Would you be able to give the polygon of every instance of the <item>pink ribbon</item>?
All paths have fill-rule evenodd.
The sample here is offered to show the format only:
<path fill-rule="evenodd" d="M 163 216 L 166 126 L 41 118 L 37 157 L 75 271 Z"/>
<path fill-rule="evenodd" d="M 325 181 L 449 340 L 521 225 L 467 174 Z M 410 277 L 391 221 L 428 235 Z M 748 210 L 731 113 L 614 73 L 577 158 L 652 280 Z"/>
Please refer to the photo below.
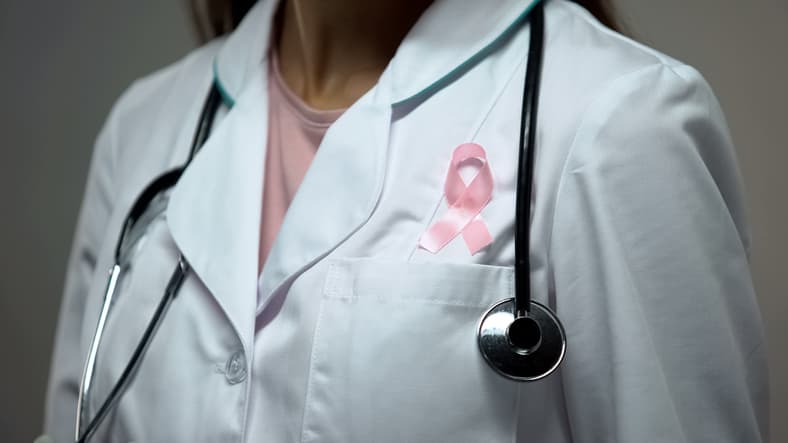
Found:
<path fill-rule="evenodd" d="M 480 145 L 473 143 L 465 143 L 455 148 L 447 175 L 444 190 L 449 209 L 446 214 L 423 233 L 419 241 L 419 245 L 430 252 L 435 254 L 459 234 L 462 233 L 463 238 L 472 255 L 491 243 L 492 239 L 486 224 L 479 216 L 481 211 L 492 198 L 493 180 L 492 173 L 487 160 L 485 151 Z M 481 164 L 480 169 L 467 186 L 460 175 L 459 168 L 462 163 L 470 159 L 478 160 Z"/>

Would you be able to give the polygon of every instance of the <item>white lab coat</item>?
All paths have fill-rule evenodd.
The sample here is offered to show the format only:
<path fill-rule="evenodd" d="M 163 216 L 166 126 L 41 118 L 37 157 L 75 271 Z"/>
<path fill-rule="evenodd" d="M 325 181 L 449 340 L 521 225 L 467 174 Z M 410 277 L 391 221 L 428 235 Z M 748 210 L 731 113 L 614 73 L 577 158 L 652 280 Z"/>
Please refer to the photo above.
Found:
<path fill-rule="evenodd" d="M 234 33 L 196 50 L 177 63 L 136 82 L 116 104 L 98 138 L 69 267 L 48 395 L 46 430 L 59 442 L 72 438 L 79 378 L 96 321 L 121 224 L 135 198 L 154 177 L 184 162 L 209 83 L 217 80 L 229 109 L 221 112 L 210 138 L 173 190 L 165 219 L 157 220 L 123 281 L 104 336 L 90 406 L 94 413 L 122 370 L 154 309 L 181 252 L 193 267 L 149 349 L 135 380 L 94 441 L 195 442 L 756 442 L 767 439 L 767 379 L 762 327 L 748 265 L 750 235 L 735 152 L 721 110 L 708 84 L 695 69 L 604 28 L 587 11 L 565 0 L 547 2 L 545 55 L 537 140 L 531 255 L 534 299 L 554 308 L 567 330 L 568 350 L 561 369 L 546 380 L 525 385 L 502 378 L 485 365 L 474 338 L 479 317 L 495 301 L 512 296 L 514 201 L 520 106 L 529 36 L 524 16 L 533 1 L 436 0 L 410 32 L 376 84 L 329 129 L 290 208 L 259 280 L 257 261 L 267 115 L 265 57 L 274 1 L 259 1 Z M 495 241 L 473 257 L 460 236 L 434 255 L 418 247 L 419 236 L 447 210 L 442 188 L 453 149 L 466 141 L 484 147 L 494 176 L 493 198 L 480 214 Z"/>

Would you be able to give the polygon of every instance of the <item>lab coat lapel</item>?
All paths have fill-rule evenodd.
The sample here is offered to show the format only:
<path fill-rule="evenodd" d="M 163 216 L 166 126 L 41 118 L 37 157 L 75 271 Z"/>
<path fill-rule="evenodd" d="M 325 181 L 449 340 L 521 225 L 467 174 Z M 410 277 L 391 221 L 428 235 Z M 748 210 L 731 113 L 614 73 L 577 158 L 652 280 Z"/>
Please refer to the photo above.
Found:
<path fill-rule="evenodd" d="M 261 81 L 251 82 L 224 119 L 219 122 L 201 150 L 186 170 L 173 190 L 167 213 L 169 227 L 176 243 L 196 274 L 212 294 L 233 324 L 241 338 L 252 338 L 256 296 L 261 197 L 267 125 L 267 98 L 264 86 L 265 74 L 261 68 L 258 74 Z M 244 339 L 244 347 L 250 344 Z"/>
<path fill-rule="evenodd" d="M 229 35 L 216 56 L 213 66 L 216 84 L 226 104 L 232 106 L 248 83 L 260 82 L 259 69 L 267 54 L 274 17 L 279 0 L 262 0 L 256 2 L 241 22 L 236 30 Z"/>
<path fill-rule="evenodd" d="M 402 42 L 394 58 L 383 73 L 376 86 L 350 108 L 329 129 L 289 209 L 262 272 L 259 313 L 277 290 L 286 290 L 288 284 L 304 270 L 329 252 L 360 227 L 370 217 L 382 190 L 393 111 L 424 99 L 461 75 L 508 37 L 521 23 L 537 0 L 524 3 L 518 0 L 500 1 L 490 12 L 474 13 L 470 9 L 487 8 L 484 2 L 473 0 L 435 1 Z"/>
<path fill-rule="evenodd" d="M 260 290 L 261 302 L 258 310 L 263 309 L 273 293 L 290 281 L 311 264 L 329 252 L 351 234 L 369 218 L 380 194 L 383 176 L 383 162 L 388 144 L 391 110 L 385 72 L 377 85 L 345 112 L 328 130 L 288 210 L 283 223 L 263 269 Z"/>
<path fill-rule="evenodd" d="M 267 109 L 265 57 L 276 1 L 259 1 L 224 44 L 215 61 L 215 80 L 227 104 L 234 106 L 187 170 L 174 190 L 168 211 L 168 222 L 176 243 L 232 322 L 247 347 L 254 331 L 255 311 L 260 312 L 278 289 L 286 290 L 289 282 L 355 232 L 370 217 L 381 191 L 393 109 L 405 103 L 417 103 L 456 79 L 510 35 L 537 1 L 501 0 L 489 13 L 477 14 L 468 10 L 487 6 L 475 0 L 441 0 L 432 5 L 406 37 L 376 86 L 346 111 L 328 131 L 287 213 L 263 270 L 259 288 L 257 276 L 260 212 L 268 118 Z M 261 300 L 255 309 L 256 293 Z"/>
<path fill-rule="evenodd" d="M 167 213 L 168 224 L 175 242 L 191 265 L 196 276 L 202 281 L 236 329 L 245 349 L 249 351 L 254 329 L 256 299 L 261 199 L 268 120 L 267 73 L 264 67 L 272 20 L 278 1 L 265 0 L 255 4 L 235 31 L 227 38 L 214 61 L 214 81 L 229 111 L 225 117 L 214 123 L 214 130 L 173 190 Z"/>

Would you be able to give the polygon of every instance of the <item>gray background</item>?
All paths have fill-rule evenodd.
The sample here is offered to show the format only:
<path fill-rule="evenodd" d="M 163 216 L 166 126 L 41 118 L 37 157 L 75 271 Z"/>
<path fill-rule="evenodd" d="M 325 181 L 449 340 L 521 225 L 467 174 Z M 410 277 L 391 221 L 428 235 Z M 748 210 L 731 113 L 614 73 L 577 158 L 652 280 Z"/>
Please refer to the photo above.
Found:
<path fill-rule="evenodd" d="M 0 6 L 0 76 L 3 103 L 0 118 L 0 278 L 0 349 L 4 350 L 0 372 L 0 440 L 11 442 L 29 442 L 40 430 L 47 372 L 66 259 L 83 188 L 93 140 L 113 101 L 133 79 L 177 59 L 195 45 L 184 1 L 56 0 L 1 1 Z M 712 84 L 726 112 L 737 147 L 745 181 L 754 237 L 753 273 L 769 337 L 772 380 L 773 442 L 788 442 L 788 423 L 783 419 L 788 403 L 788 360 L 783 352 L 788 341 L 786 264 L 788 260 L 788 209 L 786 205 L 788 151 L 782 131 L 788 124 L 788 0 L 617 0 L 630 35 L 698 68 Z"/>

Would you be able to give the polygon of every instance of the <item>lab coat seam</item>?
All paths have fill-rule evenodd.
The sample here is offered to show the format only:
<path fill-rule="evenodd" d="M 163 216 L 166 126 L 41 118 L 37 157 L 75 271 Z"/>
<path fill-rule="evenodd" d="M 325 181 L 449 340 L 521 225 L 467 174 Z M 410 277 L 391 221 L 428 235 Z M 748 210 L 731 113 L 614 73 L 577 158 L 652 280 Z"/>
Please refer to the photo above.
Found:
<path fill-rule="evenodd" d="M 726 209 L 726 213 L 731 224 L 737 232 L 738 241 L 745 255 L 749 265 L 751 254 L 751 242 L 750 223 L 747 217 L 748 211 L 746 199 L 743 198 L 740 202 L 743 214 L 738 214 L 743 223 L 741 230 L 734 215 L 734 210 L 719 185 L 718 179 L 712 173 L 708 168 L 705 168 L 709 175 L 710 179 L 714 182 L 716 190 Z M 713 94 L 711 87 L 701 73 L 691 66 L 687 65 L 681 65 L 676 67 L 670 67 L 671 71 L 677 76 L 682 78 L 689 85 L 696 84 L 700 86 L 701 94 L 705 101 L 706 121 L 710 122 L 715 120 L 712 110 L 712 104 L 716 99 Z M 746 195 L 744 179 L 740 175 L 737 179 L 737 184 L 741 189 L 743 195 Z M 696 151 L 701 162 L 706 166 L 706 160 Z M 724 119 L 724 115 L 720 115 L 723 119 L 722 124 L 727 129 L 727 123 Z M 679 70 L 689 70 L 689 75 L 682 74 Z M 731 137 L 729 133 L 723 135 L 727 138 Z M 690 75 L 696 77 L 691 79 Z M 735 148 L 733 154 L 736 155 Z M 741 174 L 737 170 L 736 174 Z"/>
<path fill-rule="evenodd" d="M 488 304 L 470 303 L 460 299 L 450 299 L 439 297 L 416 297 L 396 296 L 398 297 L 383 298 L 379 297 L 373 299 L 377 302 L 395 304 L 405 304 L 418 303 L 428 305 L 449 306 L 467 308 L 481 309 L 487 307 Z M 368 300 L 372 298 L 368 297 L 360 296 L 355 293 L 351 295 L 324 295 L 325 300 L 349 301 Z"/>
<path fill-rule="evenodd" d="M 607 118 L 602 121 L 598 121 L 599 114 L 595 111 L 610 101 L 609 94 L 621 83 L 638 76 L 649 70 L 659 68 L 662 64 L 650 64 L 617 76 L 602 86 L 595 96 L 589 103 L 578 123 L 571 143 L 562 164 L 558 184 L 553 199 L 554 203 L 552 213 L 550 217 L 550 228 L 546 242 L 547 248 L 547 255 L 546 259 L 548 266 L 552 263 L 553 239 L 557 220 L 556 215 L 561 204 L 564 188 L 565 178 L 573 171 L 569 170 L 573 158 L 581 143 L 580 136 L 593 130 L 594 138 L 599 130 L 607 122 Z M 588 140 L 586 144 L 592 144 L 593 140 Z M 623 96 L 617 100 L 623 100 Z"/>
<path fill-rule="evenodd" d="M 739 202 L 741 211 L 738 215 L 742 223 L 741 227 L 737 222 L 730 203 L 720 188 L 716 177 L 709 171 L 710 178 L 714 181 L 721 199 L 725 204 L 730 221 L 737 231 L 740 244 L 749 263 L 751 259 L 752 242 L 751 223 L 748 216 L 750 212 L 747 199 L 743 197 L 747 195 L 746 185 L 740 171 L 736 170 L 737 180 L 743 196 Z M 677 76 L 683 79 L 687 85 L 695 85 L 700 86 L 700 92 L 705 100 L 706 121 L 715 121 L 713 105 L 717 100 L 708 82 L 700 72 L 690 65 L 683 64 L 678 66 L 670 66 L 669 69 Z M 718 113 L 718 118 L 722 118 L 721 125 L 725 128 L 729 128 L 724 115 Z M 729 132 L 723 135 L 733 143 Z M 737 154 L 734 147 L 733 156 Z M 700 160 L 705 164 L 705 158 Z"/>
<path fill-rule="evenodd" d="M 730 223 L 737 232 L 737 238 L 747 261 L 747 266 L 750 266 L 750 258 L 749 233 L 745 231 L 745 233 L 740 232 L 729 203 L 725 197 L 717 183 L 717 179 L 706 168 L 715 184 L 715 188 L 726 209 L 726 214 Z M 761 335 L 761 339 L 747 352 L 740 352 L 739 369 L 747 383 L 750 383 L 750 379 L 752 374 L 752 358 L 766 343 L 765 337 Z M 709 121 L 713 120 L 712 113 L 712 102 L 716 100 L 710 87 L 703 87 L 702 89 L 706 105 L 706 117 Z M 752 420 L 755 424 L 755 429 L 758 433 L 758 441 L 764 441 L 759 424 L 759 420 L 753 406 L 750 410 L 752 413 Z M 699 72 L 690 66 L 685 65 L 678 68 L 685 68 L 691 70 L 690 73 L 696 76 L 703 84 L 707 84 L 705 80 Z M 735 334 L 729 326 L 727 329 L 732 341 L 736 339 Z M 743 229 L 748 230 L 750 225 L 745 218 Z M 693 79 L 685 78 L 686 83 L 692 83 Z M 680 73 L 674 70 L 675 74 L 684 78 Z M 738 186 L 743 186 L 742 180 L 739 180 Z M 705 163 L 704 159 L 700 158 L 699 162 Z M 735 318 L 730 318 L 731 322 L 735 321 Z M 746 205 L 743 209 L 746 215 Z M 745 201 L 740 203 L 745 206 Z M 766 378 L 768 381 L 768 374 Z"/>
<path fill-rule="evenodd" d="M 711 102 L 713 96 L 709 87 L 703 87 L 707 84 L 698 71 L 687 65 L 674 66 L 670 65 L 664 65 L 674 78 L 680 80 L 682 85 L 688 87 L 699 86 L 699 94 L 705 103 L 703 119 L 707 122 L 714 121 L 711 111 Z M 725 206 L 725 213 L 732 228 L 738 233 L 738 227 L 733 217 L 730 206 L 721 189 L 717 178 L 707 166 L 707 161 L 697 148 L 698 141 L 693 133 L 689 133 L 691 140 L 694 144 L 691 153 L 702 167 L 707 176 L 714 184 L 714 189 L 719 199 L 721 204 Z M 683 426 L 679 429 L 684 441 L 688 441 L 684 431 L 684 425 L 678 413 L 674 399 L 675 394 L 665 375 L 661 359 L 657 359 L 666 390 L 670 393 L 671 404 L 678 423 Z M 747 358 L 738 360 L 738 369 L 743 374 L 747 374 L 748 370 L 747 365 L 748 354 Z M 653 348 L 655 342 L 652 329 L 646 320 L 646 329 L 649 334 L 649 340 Z M 736 339 L 734 333 L 729 326 L 726 330 L 732 341 Z M 746 248 L 742 240 L 741 236 L 737 235 L 742 251 L 746 253 Z M 637 297 L 638 306 L 643 313 L 641 298 Z M 689 75 L 685 75 L 679 70 L 690 70 Z M 628 258 L 624 263 L 628 264 L 631 262 Z M 757 418 L 753 416 L 753 421 L 757 422 Z M 745 353 L 739 352 L 740 356 Z M 649 318 L 644 316 L 645 320 Z"/>
<path fill-rule="evenodd" d="M 674 64 L 681 64 L 681 62 L 641 43 L 619 32 L 613 30 L 604 25 L 586 9 L 573 1 L 565 0 L 561 2 L 568 7 L 575 10 L 576 14 L 585 22 L 596 30 L 628 46 L 636 49 L 655 58 L 656 64 L 661 64 L 667 66 Z"/>
<path fill-rule="evenodd" d="M 689 74 L 698 75 L 696 76 L 700 77 L 700 73 L 696 71 L 693 74 L 694 69 L 690 66 L 685 64 L 681 64 L 676 66 L 668 65 L 667 67 L 673 74 L 682 80 L 687 84 L 693 83 L 694 79 L 690 78 Z M 691 71 L 688 73 L 682 73 L 681 71 L 686 69 Z M 707 111 L 709 108 L 707 102 Z"/>
<path fill-rule="evenodd" d="M 252 371 L 252 361 L 254 360 L 253 353 L 249 353 L 249 358 L 246 358 L 247 373 L 246 378 L 243 382 L 245 390 L 241 406 L 241 419 L 240 442 L 246 442 L 247 430 L 249 420 L 248 416 L 252 384 L 251 380 L 253 376 Z"/>
<path fill-rule="evenodd" d="M 120 132 L 119 120 L 125 116 L 129 107 L 136 105 L 135 99 L 139 94 L 141 89 L 146 87 L 146 83 L 151 81 L 153 76 L 166 72 L 166 68 L 159 71 L 146 77 L 133 80 L 120 95 L 112 107 L 107 120 L 108 129 L 110 182 L 108 187 L 115 198 L 112 200 L 117 200 L 122 197 L 122 192 L 121 185 L 123 181 L 119 179 L 121 172 L 117 166 L 121 163 L 121 145 L 118 133 Z M 121 205 L 116 204 L 114 209 L 119 209 Z"/>
<path fill-rule="evenodd" d="M 456 291 L 439 291 L 437 296 L 417 296 L 400 295 L 411 291 L 396 291 L 397 295 L 381 295 L 376 285 L 372 289 L 362 276 L 370 270 L 357 262 L 334 262 L 329 264 L 329 268 L 322 286 L 322 299 L 329 301 L 343 301 L 352 303 L 365 301 L 394 304 L 406 304 L 410 303 L 428 305 L 450 306 L 477 309 L 482 309 L 488 307 L 489 303 L 485 301 L 478 301 L 475 297 L 455 296 Z M 506 267 L 490 267 L 483 272 L 497 272 L 496 277 L 489 283 L 507 294 L 513 294 L 513 272 L 507 272 L 512 268 Z M 423 286 L 434 280 L 436 274 L 430 274 L 412 275 L 411 278 L 419 282 L 419 286 Z M 375 261 L 375 267 L 380 270 L 385 270 L 391 275 L 408 272 L 392 268 L 386 269 L 385 262 Z M 384 280 L 376 279 L 380 287 L 390 288 L 397 285 L 395 280 Z M 466 284 L 474 284 L 478 279 L 468 278 L 461 281 Z M 490 266 L 486 265 L 475 264 L 466 266 L 476 268 Z M 422 264 L 413 264 L 414 267 Z"/>
<path fill-rule="evenodd" d="M 113 113 L 109 120 L 109 130 L 110 170 L 113 172 L 110 174 L 111 180 L 109 188 L 114 190 L 114 194 L 118 195 L 118 190 L 116 186 L 118 153 L 118 149 L 119 141 L 117 133 L 117 116 Z"/>
<path fill-rule="evenodd" d="M 611 95 L 621 85 L 638 78 L 653 70 L 657 70 L 667 66 L 663 63 L 655 63 L 646 65 L 618 76 L 606 83 L 590 102 L 578 124 L 574 137 L 564 160 L 555 194 L 552 218 L 550 222 L 551 226 L 547 242 L 547 262 L 554 273 L 553 256 L 553 243 L 557 222 L 556 214 L 560 212 L 566 176 L 576 171 L 568 169 L 580 145 L 592 146 L 601 129 L 609 122 L 610 110 L 618 108 L 623 102 L 627 95 L 621 93 L 613 102 Z M 680 431 L 683 441 L 687 441 L 683 428 L 683 424 L 679 418 L 674 401 L 671 394 L 670 400 L 673 416 L 681 427 Z M 657 359 L 658 365 L 663 383 L 668 392 L 672 392 L 666 380 L 664 369 L 661 362 Z M 630 277 L 632 273 L 629 267 L 629 262 L 626 258 L 624 261 L 627 266 L 627 277 L 632 289 L 637 289 Z M 649 343 L 654 347 L 654 340 L 650 326 L 646 324 L 645 328 L 648 334 Z M 626 256 L 626 251 L 616 237 L 616 246 L 622 255 Z M 571 433 L 575 433 L 570 415 L 568 420 Z M 642 305 L 639 297 L 636 297 L 638 307 L 643 315 Z M 570 401 L 565 395 L 565 388 L 562 380 L 562 390 L 565 402 Z M 587 139 L 581 140 L 581 135 L 591 134 Z M 606 108 L 605 112 L 594 112 Z M 555 312 L 560 314 L 558 305 Z M 638 86 L 634 82 L 631 86 Z M 556 295 L 556 299 L 561 298 Z"/>
<path fill-rule="evenodd" d="M 702 165 L 710 180 L 714 183 L 716 192 L 725 207 L 728 220 L 737 232 L 737 239 L 749 264 L 751 255 L 751 242 L 750 223 L 747 217 L 747 202 L 744 198 L 740 201 L 742 213 L 738 214 L 742 223 L 741 227 L 734 216 L 734 208 L 721 187 L 718 179 L 707 166 L 706 158 L 695 148 L 694 153 Z M 676 66 L 666 66 L 676 77 L 683 80 L 688 87 L 697 86 L 700 94 L 703 98 L 705 105 L 705 122 L 715 122 L 712 106 L 716 99 L 710 85 L 700 72 L 690 65 L 683 64 Z M 737 169 L 737 185 L 742 189 L 742 195 L 746 195 L 744 182 Z M 728 127 L 723 115 L 718 116 L 723 119 L 720 126 Z M 722 135 L 732 143 L 729 133 Z M 735 147 L 731 155 L 736 156 Z M 720 129 L 718 124 L 714 129 Z"/>
<path fill-rule="evenodd" d="M 314 431 L 307 431 L 307 425 L 308 413 L 312 398 L 314 394 L 314 382 L 313 378 L 316 370 L 316 362 L 319 356 L 320 335 L 322 331 L 323 318 L 325 310 L 324 307 L 324 299 L 321 299 L 312 340 L 307 378 L 306 383 L 307 383 L 305 396 L 303 406 L 301 425 L 301 434 L 300 441 L 303 443 L 307 441 L 307 436 Z"/>

